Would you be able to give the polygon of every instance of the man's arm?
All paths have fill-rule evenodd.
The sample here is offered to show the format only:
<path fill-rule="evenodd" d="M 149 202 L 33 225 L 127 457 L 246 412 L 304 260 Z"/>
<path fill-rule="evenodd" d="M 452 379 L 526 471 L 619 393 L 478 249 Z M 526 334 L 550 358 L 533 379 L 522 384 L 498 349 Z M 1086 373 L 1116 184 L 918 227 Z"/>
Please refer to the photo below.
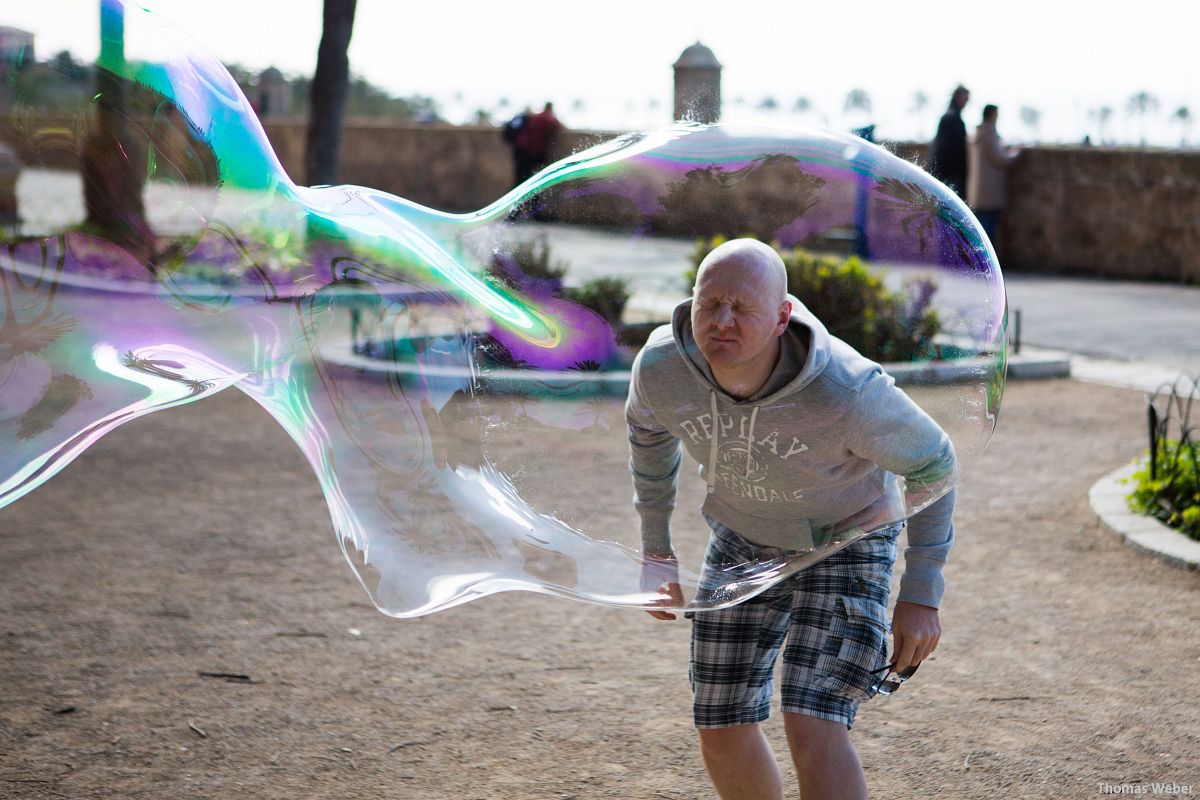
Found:
<path fill-rule="evenodd" d="M 851 434 L 850 451 L 906 479 L 906 501 L 910 507 L 929 504 L 909 519 L 905 555 L 906 568 L 900 584 L 902 601 L 938 608 L 944 589 L 942 569 L 953 543 L 952 519 L 955 500 L 956 457 L 953 446 L 945 432 L 885 374 L 879 374 L 864 390 L 856 407 L 858 417 L 850 422 Z"/>
<path fill-rule="evenodd" d="M 897 671 L 920 663 L 937 648 L 941 633 L 938 609 L 944 589 L 942 569 L 954 540 L 952 520 L 955 498 L 956 456 L 947 434 L 882 372 L 865 389 L 856 408 L 860 418 L 852 422 L 851 451 L 906 479 L 906 501 L 910 507 L 927 502 L 930 497 L 938 498 L 909 519 L 905 555 L 905 570 L 892 620 L 893 645 L 892 664 Z"/>
<path fill-rule="evenodd" d="M 671 553 L 670 519 L 675 503 L 677 480 L 681 459 L 681 446 L 679 440 L 664 426 L 658 422 L 642 391 L 641 380 L 641 353 L 632 368 L 630 387 L 625 409 L 631 453 L 630 468 L 634 485 L 634 504 L 641 518 L 641 535 L 643 550 L 646 554 L 665 555 Z"/>
<path fill-rule="evenodd" d="M 661 594 L 660 604 L 672 607 L 683 606 L 682 592 L 678 581 L 678 568 L 672 548 L 670 533 L 670 518 L 674 507 L 678 475 L 681 459 L 681 446 L 678 439 L 656 419 L 641 390 L 641 353 L 634 363 L 626 409 L 631 454 L 630 467 L 635 489 L 634 504 L 640 515 L 643 562 L 641 585 L 642 592 Z M 675 620 L 677 615 L 665 610 L 646 609 L 650 615 L 660 620 Z"/>

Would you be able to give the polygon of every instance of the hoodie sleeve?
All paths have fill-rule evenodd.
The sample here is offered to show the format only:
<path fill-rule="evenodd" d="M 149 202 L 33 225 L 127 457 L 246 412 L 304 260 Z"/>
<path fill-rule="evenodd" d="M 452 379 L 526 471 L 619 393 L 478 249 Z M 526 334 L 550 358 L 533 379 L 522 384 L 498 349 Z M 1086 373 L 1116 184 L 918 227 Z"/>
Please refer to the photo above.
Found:
<path fill-rule="evenodd" d="M 926 506 L 908 520 L 905 571 L 900 583 L 899 599 L 937 608 L 945 588 L 942 569 L 953 543 L 953 514 L 955 499 L 956 456 L 948 435 L 884 373 L 878 372 L 860 395 L 855 418 L 849 421 L 851 436 L 849 446 L 852 453 L 906 479 L 906 502 L 909 507 Z"/>
<path fill-rule="evenodd" d="M 646 400 L 641 384 L 642 355 L 647 351 L 643 350 L 636 359 L 632 369 L 630 387 L 626 405 L 626 417 L 631 452 L 630 465 L 634 486 L 634 504 L 641 518 L 641 533 L 643 553 L 669 553 L 671 549 L 669 520 L 675 505 L 677 478 L 681 461 L 681 442 L 664 426 L 659 423 Z"/>

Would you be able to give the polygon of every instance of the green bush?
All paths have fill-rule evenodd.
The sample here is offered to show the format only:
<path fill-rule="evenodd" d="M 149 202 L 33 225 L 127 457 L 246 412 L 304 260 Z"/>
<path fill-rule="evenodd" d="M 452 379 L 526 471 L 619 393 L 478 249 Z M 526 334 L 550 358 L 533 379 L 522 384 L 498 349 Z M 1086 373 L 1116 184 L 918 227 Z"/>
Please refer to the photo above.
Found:
<path fill-rule="evenodd" d="M 563 287 L 562 282 L 569 268 L 567 263 L 553 258 L 549 244 L 544 237 L 514 244 L 503 256 L 499 255 L 493 258 L 492 273 L 509 285 L 525 291 L 541 290 L 582 305 L 598 313 L 613 326 L 618 326 L 625 306 L 631 295 L 626 279 L 610 277 L 602 277 L 589 280 L 579 287 Z"/>
<path fill-rule="evenodd" d="M 867 264 L 855 256 L 844 257 L 816 253 L 799 248 L 782 249 L 773 244 L 783 260 L 788 275 L 788 291 L 802 301 L 822 322 L 831 334 L 845 341 L 869 359 L 887 362 L 904 362 L 934 358 L 937 354 L 933 339 L 941 331 L 941 322 L 930 304 L 938 286 L 930 277 L 907 281 L 899 291 L 891 290 Z M 686 275 L 690 286 L 694 284 L 697 267 L 705 256 L 724 241 L 724 236 L 698 242 L 693 258 L 693 269 Z"/>
<path fill-rule="evenodd" d="M 1128 497 L 1129 506 L 1136 512 L 1155 517 L 1169 526 L 1178 529 L 1193 539 L 1200 540 L 1200 453 L 1196 444 L 1185 441 L 1163 439 L 1158 442 L 1155 477 L 1151 479 L 1149 456 L 1129 480 L 1136 487 Z"/>
<path fill-rule="evenodd" d="M 581 287 L 575 288 L 568 287 L 563 290 L 563 297 L 595 311 L 613 326 L 620 326 L 622 313 L 631 294 L 626 279 L 610 277 L 600 277 L 585 282 Z"/>
<path fill-rule="evenodd" d="M 568 269 L 568 265 L 564 262 L 556 260 L 552 261 L 550 245 L 544 237 L 518 243 L 512 246 L 508 254 L 522 274 L 518 279 L 551 282 L 555 287 L 559 286 Z"/>

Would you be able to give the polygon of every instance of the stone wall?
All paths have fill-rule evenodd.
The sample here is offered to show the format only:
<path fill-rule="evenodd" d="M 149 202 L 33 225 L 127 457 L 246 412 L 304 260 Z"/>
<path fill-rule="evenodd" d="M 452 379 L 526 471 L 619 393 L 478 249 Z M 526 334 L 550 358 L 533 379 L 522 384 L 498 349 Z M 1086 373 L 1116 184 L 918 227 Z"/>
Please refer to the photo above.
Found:
<path fill-rule="evenodd" d="M 344 129 L 339 168 L 339 182 L 377 188 L 436 209 L 455 212 L 474 211 L 498 199 L 513 187 L 514 171 L 511 151 L 496 127 L 408 125 L 372 120 L 350 119 Z M 287 172 L 298 182 L 303 182 L 306 128 L 302 120 L 268 120 L 264 126 Z M 615 135 L 592 132 L 570 131 L 561 135 L 555 145 L 554 158 L 572 153 Z"/>
<path fill-rule="evenodd" d="M 1000 235 L 1002 264 L 1016 270 L 1200 283 L 1200 152 L 1188 152 L 1072 147 L 1040 147 L 1024 151 L 1011 168 L 1009 179 L 1009 204 Z"/>
<path fill-rule="evenodd" d="M 999 247 L 1003 265 L 1010 270 L 1200 283 L 1200 152 L 1075 147 L 1036 147 L 1025 150 L 1009 170 L 1009 207 L 1002 224 Z M 429 206 L 450 211 L 467 211 L 483 207 L 510 189 L 512 171 L 510 151 L 494 128 L 409 126 L 354 121 L 346 127 L 341 166 L 342 181 L 376 187 Z M 304 130 L 299 121 L 268 124 L 268 132 L 291 175 L 302 175 Z M 562 155 L 603 140 L 610 134 L 570 132 L 558 144 Z M 923 144 L 897 143 L 888 145 L 897 155 L 922 164 L 927 150 Z"/>
<path fill-rule="evenodd" d="M 1186 152 L 1074 147 L 1037 147 L 1024 151 L 1010 169 L 1008 212 L 1002 223 L 999 245 L 1002 265 L 1011 270 L 1200 283 L 1200 151 Z M 440 210 L 463 212 L 485 207 L 511 189 L 513 169 L 510 151 L 495 128 L 421 125 L 350 119 L 344 131 L 339 181 L 374 187 Z M 0 119 L 0 140 L 13 146 L 23 163 L 75 168 L 82 124 L 78 119 L 24 120 L 22 130 L 14 129 L 11 119 Z M 289 174 L 300 183 L 304 180 L 303 160 L 306 127 L 302 118 L 268 120 L 266 131 Z M 594 132 L 566 132 L 557 143 L 557 155 L 566 155 L 613 135 Z M 921 164 L 926 152 L 922 144 L 898 143 L 888 146 L 900 156 Z M 30 131 L 43 131 L 39 141 L 30 141 Z"/>

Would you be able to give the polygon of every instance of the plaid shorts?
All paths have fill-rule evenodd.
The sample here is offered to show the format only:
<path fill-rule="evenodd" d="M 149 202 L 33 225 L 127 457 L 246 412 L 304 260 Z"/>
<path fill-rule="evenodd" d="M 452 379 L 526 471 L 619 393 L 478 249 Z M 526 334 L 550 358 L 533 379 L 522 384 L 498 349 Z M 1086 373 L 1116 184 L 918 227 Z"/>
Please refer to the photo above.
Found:
<path fill-rule="evenodd" d="M 690 677 L 694 695 L 694 721 L 697 728 L 716 728 L 761 722 L 769 717 L 775 661 L 786 638 L 781 679 L 782 710 L 852 725 L 860 701 L 871 698 L 877 670 L 887 665 L 888 604 L 897 539 L 902 523 L 859 540 L 754 597 L 731 608 L 693 613 Z M 716 521 L 707 519 L 713 531 L 705 558 L 705 570 L 779 556 L 783 550 L 755 545 Z"/>

